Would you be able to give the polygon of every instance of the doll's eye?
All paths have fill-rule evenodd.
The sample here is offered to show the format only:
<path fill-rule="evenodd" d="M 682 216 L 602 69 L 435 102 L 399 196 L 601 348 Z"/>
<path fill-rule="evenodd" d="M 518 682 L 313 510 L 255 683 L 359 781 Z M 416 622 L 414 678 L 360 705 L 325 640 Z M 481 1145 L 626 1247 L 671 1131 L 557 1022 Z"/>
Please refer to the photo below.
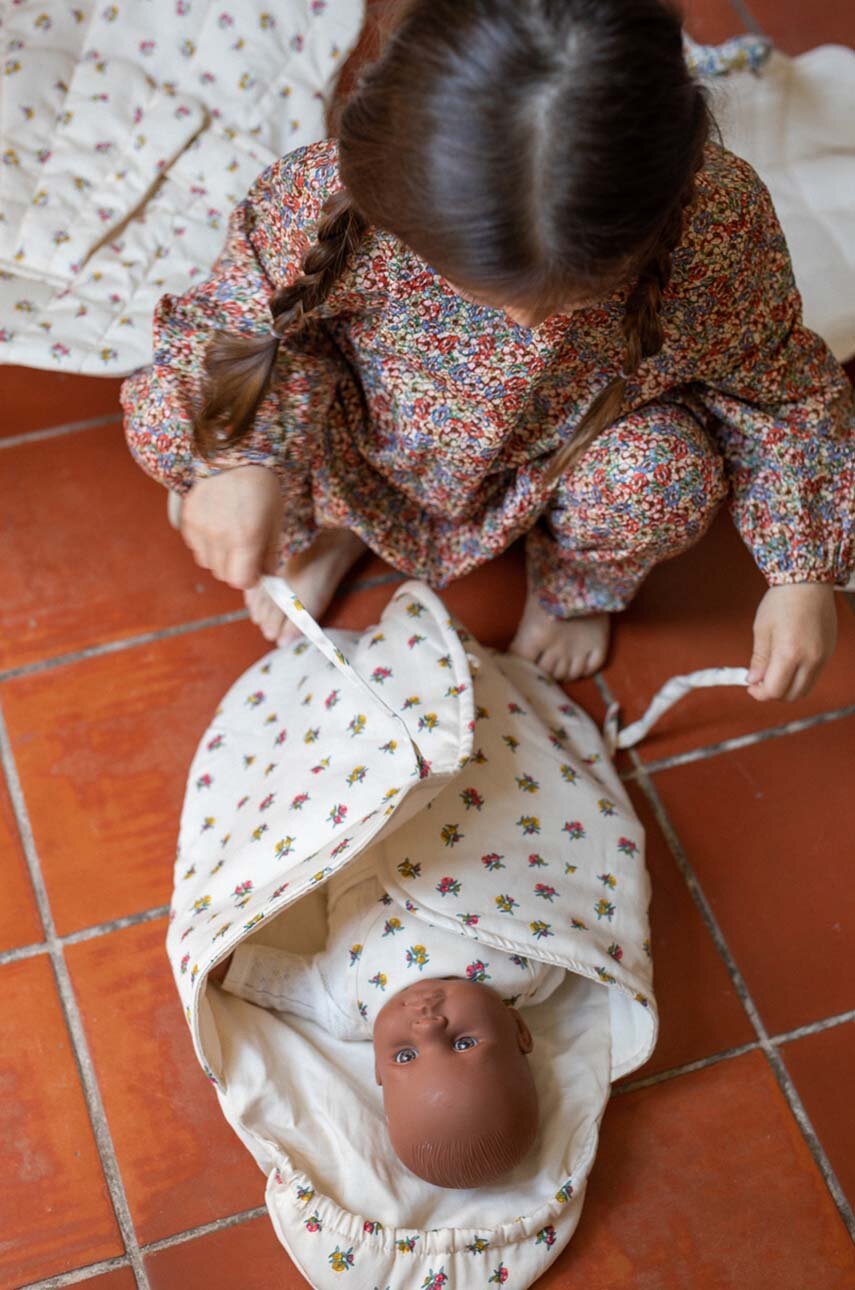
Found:
<path fill-rule="evenodd" d="M 454 1051 L 464 1051 L 475 1046 L 478 1041 L 474 1038 L 470 1036 L 463 1036 L 456 1039 L 453 1044 Z"/>
<path fill-rule="evenodd" d="M 404 1064 L 414 1061 L 418 1054 L 416 1050 L 410 1047 L 399 1050 L 394 1054 L 393 1061 L 398 1064 Z"/>

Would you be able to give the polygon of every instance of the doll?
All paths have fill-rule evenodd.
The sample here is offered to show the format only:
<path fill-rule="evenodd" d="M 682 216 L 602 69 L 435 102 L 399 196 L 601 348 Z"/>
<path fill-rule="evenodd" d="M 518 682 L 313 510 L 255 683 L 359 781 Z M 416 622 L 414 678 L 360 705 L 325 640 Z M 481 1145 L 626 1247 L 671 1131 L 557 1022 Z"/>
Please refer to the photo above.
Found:
<path fill-rule="evenodd" d="M 428 924 L 389 895 L 363 862 L 328 883 L 328 937 L 325 949 L 309 957 L 251 942 L 243 944 L 211 974 L 226 991 L 267 1008 L 313 1020 L 341 1039 L 365 1041 L 373 1036 L 376 1083 L 381 1086 L 389 1138 L 398 1158 L 415 1174 L 439 1187 L 468 1188 L 491 1182 L 511 1170 L 530 1149 L 538 1129 L 537 1094 L 527 1058 L 533 1047 L 532 1035 L 515 1004 L 537 1004 L 548 997 L 563 978 L 565 969 L 489 948 L 479 957 L 471 938 Z"/>

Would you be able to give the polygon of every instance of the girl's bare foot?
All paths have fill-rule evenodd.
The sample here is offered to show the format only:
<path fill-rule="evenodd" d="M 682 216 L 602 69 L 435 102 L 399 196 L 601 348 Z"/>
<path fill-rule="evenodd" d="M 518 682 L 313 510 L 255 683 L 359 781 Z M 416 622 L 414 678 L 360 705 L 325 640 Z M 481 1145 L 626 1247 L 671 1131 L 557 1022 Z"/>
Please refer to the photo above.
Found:
<path fill-rule="evenodd" d="M 603 665 L 607 654 L 610 630 L 609 614 L 598 614 L 567 620 L 557 619 L 544 609 L 534 595 L 529 594 L 517 632 L 509 648 L 511 652 L 536 663 L 547 673 L 559 681 L 575 680 L 593 674 Z"/>
<path fill-rule="evenodd" d="M 319 619 L 327 608 L 344 576 L 367 549 L 361 539 L 349 530 L 333 529 L 321 531 L 310 548 L 291 557 L 282 571 L 284 577 L 313 618 Z M 267 640 L 282 645 L 297 638 L 300 634 L 259 584 L 244 593 L 250 617 L 259 627 Z"/>

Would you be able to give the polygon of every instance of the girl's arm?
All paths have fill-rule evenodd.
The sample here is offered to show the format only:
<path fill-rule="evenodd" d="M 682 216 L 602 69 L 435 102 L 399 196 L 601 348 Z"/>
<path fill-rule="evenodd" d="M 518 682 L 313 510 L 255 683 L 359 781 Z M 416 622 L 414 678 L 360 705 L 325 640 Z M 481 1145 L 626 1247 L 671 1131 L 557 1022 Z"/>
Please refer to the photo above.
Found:
<path fill-rule="evenodd" d="M 215 508 L 231 541 L 236 536 L 230 522 L 236 509 L 246 517 L 255 514 L 254 492 L 261 493 L 265 515 L 278 515 L 288 506 L 299 515 L 306 507 L 303 472 L 292 467 L 309 456 L 309 439 L 335 393 L 335 378 L 324 358 L 300 352 L 300 344 L 281 346 L 270 389 L 260 405 L 250 435 L 235 448 L 206 461 L 195 449 L 192 430 L 194 414 L 202 395 L 204 354 L 215 331 L 265 335 L 271 326 L 269 300 L 273 292 L 296 277 L 324 202 L 337 185 L 335 155 L 328 141 L 295 151 L 265 171 L 230 217 L 226 243 L 208 279 L 179 297 L 164 295 L 154 313 L 154 362 L 131 376 L 122 387 L 126 437 L 137 462 L 154 478 L 182 496 L 205 481 L 215 481 L 239 467 L 254 466 L 257 472 L 219 487 L 213 482 L 199 490 L 217 492 Z M 276 538 L 273 532 L 251 537 L 262 550 Z M 263 479 L 259 467 L 275 474 L 277 488 Z M 219 494 L 228 493 L 225 505 Z"/>
<path fill-rule="evenodd" d="M 710 338 L 711 362 L 698 393 L 715 417 L 714 432 L 730 480 L 734 521 L 770 586 L 755 619 L 751 694 L 757 699 L 802 697 L 809 690 L 834 647 L 835 617 L 832 588 L 845 582 L 853 566 L 853 529 L 855 525 L 855 401 L 850 383 L 822 340 L 801 323 L 801 299 L 795 285 L 788 250 L 767 190 L 757 179 L 745 203 L 744 237 L 734 249 L 728 291 L 719 291 L 711 315 L 718 330 Z"/>

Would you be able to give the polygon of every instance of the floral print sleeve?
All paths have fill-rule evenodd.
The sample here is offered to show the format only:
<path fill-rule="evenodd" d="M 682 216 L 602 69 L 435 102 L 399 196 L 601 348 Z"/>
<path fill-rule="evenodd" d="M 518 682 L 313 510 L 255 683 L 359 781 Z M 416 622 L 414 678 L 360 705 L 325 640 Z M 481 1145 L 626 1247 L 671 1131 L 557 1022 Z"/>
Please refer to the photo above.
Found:
<path fill-rule="evenodd" d="M 770 585 L 804 582 L 845 583 L 853 562 L 853 519 L 855 512 L 855 401 L 851 385 L 823 341 L 801 323 L 801 299 L 795 284 L 788 251 L 768 190 L 752 173 L 753 183 L 746 190 L 745 235 L 737 240 L 729 291 L 724 293 L 716 312 L 722 330 L 717 345 L 708 347 L 699 397 L 714 416 L 712 430 L 723 457 L 731 489 L 731 506 L 735 523 Z"/>
<path fill-rule="evenodd" d="M 275 291 L 297 276 L 315 224 L 335 173 L 332 166 L 303 164 L 305 155 L 324 146 L 312 145 L 290 153 L 265 171 L 230 217 L 226 243 L 208 279 L 180 297 L 164 295 L 154 314 L 154 362 L 131 376 L 121 388 L 128 442 L 136 459 L 148 473 L 178 493 L 186 493 L 196 479 L 239 464 L 261 464 L 278 470 L 281 479 L 289 455 L 285 438 L 320 422 L 336 386 L 319 338 L 281 346 L 270 391 L 260 405 L 251 434 L 241 444 L 239 453 L 205 462 L 193 451 L 192 418 L 200 397 L 205 349 L 216 331 L 248 335 L 264 334 L 270 327 L 269 299 Z"/>

